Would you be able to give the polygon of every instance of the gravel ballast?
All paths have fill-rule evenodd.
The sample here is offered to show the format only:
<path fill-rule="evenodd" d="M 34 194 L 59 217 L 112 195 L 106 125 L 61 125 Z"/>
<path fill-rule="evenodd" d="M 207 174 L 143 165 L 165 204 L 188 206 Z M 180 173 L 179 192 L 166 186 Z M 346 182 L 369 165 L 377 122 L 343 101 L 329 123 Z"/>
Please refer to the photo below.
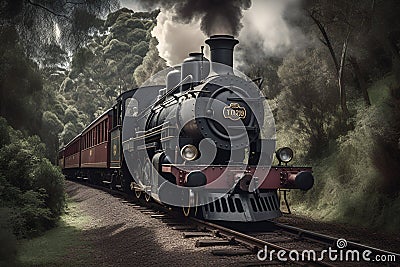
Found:
<path fill-rule="evenodd" d="M 66 180 L 66 191 L 71 200 L 76 203 L 81 213 L 90 218 L 84 227 L 82 233 L 82 242 L 89 244 L 90 266 L 231 266 L 242 262 L 257 261 L 256 255 L 238 256 L 214 256 L 211 252 L 212 248 L 201 248 L 195 247 L 196 240 L 201 238 L 195 238 L 183 239 L 181 231 L 174 230 L 161 221 L 137 210 L 123 202 L 118 198 L 105 192 Z"/>

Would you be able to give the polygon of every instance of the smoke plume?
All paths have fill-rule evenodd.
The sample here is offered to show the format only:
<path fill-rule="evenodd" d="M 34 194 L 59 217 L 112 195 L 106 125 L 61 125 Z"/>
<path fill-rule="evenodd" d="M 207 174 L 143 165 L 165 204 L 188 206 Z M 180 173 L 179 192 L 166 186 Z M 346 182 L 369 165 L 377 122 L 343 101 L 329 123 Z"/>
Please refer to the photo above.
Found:
<path fill-rule="evenodd" d="M 152 34 L 158 39 L 159 43 L 158 48 L 160 56 L 164 58 L 170 66 L 178 64 L 191 52 L 199 51 L 200 46 L 204 45 L 204 40 L 209 36 L 216 34 L 227 34 L 237 36 L 242 28 L 241 22 L 244 10 L 249 9 L 251 5 L 251 0 L 152 0 L 137 0 L 129 4 L 133 7 L 140 7 L 140 9 L 149 10 L 159 8 L 161 11 L 157 18 L 157 26 L 153 29 Z M 208 52 L 208 47 L 206 46 L 206 55 Z M 128 3 L 124 0 L 126 5 Z"/>
<path fill-rule="evenodd" d="M 188 24 L 194 21 L 200 21 L 200 29 L 208 36 L 215 34 L 224 34 L 237 35 L 242 27 L 241 20 L 243 11 L 251 7 L 251 0 L 184 0 L 180 1 L 174 0 L 141 0 L 140 3 L 144 8 L 152 9 L 153 8 L 162 8 L 166 10 L 172 10 L 174 14 L 172 18 L 175 21 L 181 23 Z"/>
<path fill-rule="evenodd" d="M 158 48 L 160 56 L 164 58 L 170 66 L 178 64 L 191 52 L 199 51 L 200 47 L 208 36 L 215 34 L 229 34 L 238 37 L 240 44 L 234 52 L 235 66 L 244 68 L 250 62 L 255 62 L 267 57 L 279 57 L 291 50 L 304 47 L 307 41 L 299 28 L 295 26 L 292 20 L 296 20 L 303 15 L 301 11 L 301 0 L 247 0 L 243 1 L 237 0 L 135 0 L 129 4 L 126 0 L 121 1 L 135 9 L 148 10 L 159 8 L 161 11 L 157 18 L 157 25 L 151 33 L 159 40 Z M 207 55 L 208 46 L 205 46 Z"/>

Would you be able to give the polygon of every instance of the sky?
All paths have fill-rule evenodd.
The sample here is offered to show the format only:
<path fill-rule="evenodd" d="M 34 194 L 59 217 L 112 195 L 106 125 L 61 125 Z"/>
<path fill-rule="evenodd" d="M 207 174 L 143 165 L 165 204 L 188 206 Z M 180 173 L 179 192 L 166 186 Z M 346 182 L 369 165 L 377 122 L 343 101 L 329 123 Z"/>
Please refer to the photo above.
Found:
<path fill-rule="evenodd" d="M 135 11 L 145 11 L 136 1 L 132 0 L 120 0 L 121 6 L 121 7 L 125 7 Z"/>

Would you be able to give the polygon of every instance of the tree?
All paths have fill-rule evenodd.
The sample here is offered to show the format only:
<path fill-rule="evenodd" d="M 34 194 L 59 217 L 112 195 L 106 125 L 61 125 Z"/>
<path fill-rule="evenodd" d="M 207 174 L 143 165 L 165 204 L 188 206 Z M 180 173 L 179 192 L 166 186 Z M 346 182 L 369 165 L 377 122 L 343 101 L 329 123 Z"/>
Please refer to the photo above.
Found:
<path fill-rule="evenodd" d="M 64 125 L 54 113 L 50 111 L 44 111 L 42 118 L 42 126 L 41 135 L 45 141 L 46 145 L 47 154 L 54 164 L 56 165 L 59 146 L 59 134 L 63 131 Z"/>
<path fill-rule="evenodd" d="M 396 81 L 400 83 L 400 48 L 398 44 L 400 40 L 400 19 L 398 15 L 400 8 L 400 2 L 393 0 L 383 1 L 373 0 L 371 5 L 371 9 L 368 27 L 369 33 L 369 43 L 374 43 L 378 42 L 386 53 L 389 55 L 392 64 L 393 72 L 395 75 Z"/>
<path fill-rule="evenodd" d="M 11 40 L 0 44 L 1 51 L 0 56 L 0 116 L 7 118 L 10 124 L 17 129 L 25 129 L 30 133 L 38 133 L 41 119 L 40 109 L 43 103 L 41 96 L 43 86 L 41 77 L 37 66 L 34 61 L 26 57 L 21 47 L 15 43 L 19 40 L 18 35 L 13 27 L 0 28 L 0 39 L 4 40 L 9 36 Z"/>
<path fill-rule="evenodd" d="M 349 117 L 349 112 L 347 107 L 346 96 L 345 86 L 343 78 L 344 70 L 344 66 L 346 58 L 347 51 L 350 33 L 351 33 L 350 29 L 347 30 L 347 33 L 343 43 L 340 60 L 339 60 L 334 48 L 333 47 L 329 36 L 324 26 L 321 22 L 317 17 L 314 11 L 310 12 L 310 16 L 315 23 L 318 27 L 323 37 L 321 41 L 329 50 L 331 56 L 335 66 L 337 81 L 340 97 L 340 102 L 343 115 L 345 119 Z"/>
<path fill-rule="evenodd" d="M 11 126 L 8 125 L 5 119 L 0 118 L 0 140 L 7 140 L 0 145 L 0 212 L 2 216 L 0 222 L 2 229 L 0 236 L 1 248 L 9 246 L 4 243 L 13 239 L 9 231 L 8 238 L 4 239 L 3 223 L 9 223 L 8 227 L 12 228 L 12 233 L 19 237 L 26 237 L 36 235 L 53 226 L 61 214 L 64 207 L 63 176 L 60 170 L 49 162 L 45 157 L 45 147 L 37 136 L 26 137 L 19 131 L 14 130 Z M 1 249 L 0 254 L 5 250 Z"/>
<path fill-rule="evenodd" d="M 258 78 L 263 78 L 262 88 L 261 88 L 267 98 L 270 99 L 274 98 L 278 95 L 282 88 L 277 72 L 279 67 L 282 63 L 282 58 L 268 57 L 263 57 L 256 61 L 253 59 L 242 58 L 243 62 L 245 62 L 246 66 L 239 66 L 245 68 L 245 72 L 247 76 L 253 79 Z M 246 57 L 246 51 L 243 55 L 243 57 Z"/>
<path fill-rule="evenodd" d="M 92 31 L 94 25 L 99 24 L 98 16 L 104 16 L 109 12 L 119 7 L 119 1 L 115 0 L 91 0 L 73 1 L 57 0 L 53 1 L 39 0 L 5 0 L 2 4 L 2 9 L 0 13 L 0 17 L 1 25 L 11 26 L 15 25 L 24 47 L 29 57 L 37 57 L 47 44 L 59 41 L 70 50 L 74 50 L 81 45 L 89 37 L 88 33 Z M 56 29 L 53 31 L 48 29 Z"/>
<path fill-rule="evenodd" d="M 344 93 L 341 102 L 343 111 L 347 108 L 343 105 L 346 103 L 343 77 L 346 67 L 346 59 L 348 58 L 357 86 L 361 90 L 366 106 L 370 104 L 367 88 L 368 85 L 365 76 L 372 75 L 371 71 L 362 68 L 363 64 L 370 65 L 376 63 L 381 64 L 380 68 L 385 67 L 382 63 L 376 62 L 376 58 L 383 57 L 389 57 L 395 74 L 398 81 L 400 81 L 400 58 L 398 42 L 400 41 L 400 20 L 398 16 L 400 5 L 398 1 L 391 0 L 387 1 L 372 0 L 368 1 L 345 1 L 341 0 L 337 1 L 318 0 L 307 2 L 306 6 L 311 18 L 317 26 L 322 36 L 321 41 L 328 47 L 336 69 L 339 89 Z M 377 56 L 376 51 L 383 50 L 386 55 L 381 54 Z M 341 54 L 337 53 L 340 48 Z"/>
<path fill-rule="evenodd" d="M 302 156 L 319 155 L 322 149 L 327 148 L 328 140 L 334 138 L 339 134 L 337 116 L 338 94 L 334 87 L 334 77 L 331 72 L 331 68 L 326 59 L 326 53 L 319 47 L 301 52 L 293 53 L 286 56 L 278 70 L 278 75 L 282 85 L 282 90 L 275 100 L 278 104 L 276 106 L 276 117 L 278 134 L 282 133 L 288 136 L 280 136 L 280 139 L 286 140 L 285 145 L 292 145 L 297 151 L 306 154 Z"/>
<path fill-rule="evenodd" d="M 70 141 L 76 136 L 79 134 L 79 130 L 77 128 L 73 123 L 69 122 L 65 124 L 63 133 L 62 134 L 62 140 L 64 144 L 66 144 Z"/>
<path fill-rule="evenodd" d="M 23 130 L 27 135 L 36 134 L 46 141 L 48 149 L 47 156 L 54 161 L 58 148 L 57 139 L 62 130 L 60 126 L 60 117 L 65 113 L 61 110 L 65 107 L 64 99 L 56 97 L 57 89 L 66 76 L 66 67 L 69 60 L 68 53 L 74 51 L 88 40 L 94 32 L 103 32 L 102 21 L 98 18 L 119 7 L 119 1 L 115 0 L 100 1 L 96 0 L 69 1 L 61 0 L 52 1 L 38 0 L 6 0 L 1 2 L 0 19 L 0 45 L 1 49 L 0 58 L 0 115 L 6 118 L 13 127 Z M 67 80 L 62 88 L 67 90 L 72 87 L 73 81 Z"/>
<path fill-rule="evenodd" d="M 157 46 L 157 42 L 156 38 L 152 38 L 150 42 L 149 48 L 149 52 L 146 55 L 143 60 L 143 63 L 137 68 L 136 69 L 133 75 L 134 78 L 137 84 L 140 85 L 144 83 L 145 81 L 158 72 L 166 68 L 166 61 L 160 57 L 158 51 Z"/>
<path fill-rule="evenodd" d="M 142 64 L 143 59 L 149 51 L 150 33 L 155 24 L 155 17 L 149 13 L 137 13 L 127 9 L 121 9 L 108 15 L 103 27 L 109 29 L 109 32 L 102 34 L 95 34 L 88 44 L 79 49 L 74 55 L 71 66 L 71 70 L 63 82 L 61 88 L 63 93 L 67 100 L 72 100 L 77 109 L 88 115 L 90 119 L 94 119 L 95 115 L 101 113 L 113 104 L 114 97 L 125 91 L 135 87 L 136 83 L 133 74 L 137 67 Z"/>

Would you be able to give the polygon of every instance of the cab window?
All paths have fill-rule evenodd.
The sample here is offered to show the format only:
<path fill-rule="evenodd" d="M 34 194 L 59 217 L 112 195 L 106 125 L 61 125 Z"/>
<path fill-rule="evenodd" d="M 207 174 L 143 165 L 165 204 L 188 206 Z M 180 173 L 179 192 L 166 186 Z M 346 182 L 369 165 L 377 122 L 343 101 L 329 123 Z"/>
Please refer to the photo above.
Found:
<path fill-rule="evenodd" d="M 134 98 L 127 98 L 125 102 L 126 111 L 125 116 L 132 117 L 136 117 L 138 114 L 138 101 Z"/>

